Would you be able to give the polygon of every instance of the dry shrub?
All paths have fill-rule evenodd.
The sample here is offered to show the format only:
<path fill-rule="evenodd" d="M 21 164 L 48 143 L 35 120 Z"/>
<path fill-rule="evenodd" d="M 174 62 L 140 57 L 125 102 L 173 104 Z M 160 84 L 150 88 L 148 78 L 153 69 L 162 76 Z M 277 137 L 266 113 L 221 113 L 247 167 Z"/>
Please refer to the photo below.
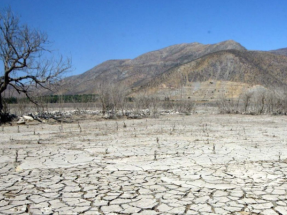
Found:
<path fill-rule="evenodd" d="M 237 99 L 230 99 L 222 96 L 217 103 L 220 113 L 233 113 L 250 114 L 254 115 L 265 114 L 287 114 L 287 99 L 285 91 L 272 90 L 272 91 L 262 87 L 258 87 L 244 91 Z"/>

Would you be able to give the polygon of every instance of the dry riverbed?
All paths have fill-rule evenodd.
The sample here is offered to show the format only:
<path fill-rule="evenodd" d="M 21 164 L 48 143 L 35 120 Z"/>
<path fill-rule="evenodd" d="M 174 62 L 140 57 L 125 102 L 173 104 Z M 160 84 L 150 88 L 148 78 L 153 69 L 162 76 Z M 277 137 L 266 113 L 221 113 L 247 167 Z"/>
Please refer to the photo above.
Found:
<path fill-rule="evenodd" d="M 0 128 L 0 214 L 144 214 L 148 215 L 159 214 L 276 214 L 287 214 L 287 116 L 208 115 L 207 113 L 188 116 L 178 115 L 168 115 L 155 119 L 125 120 L 110 120 L 98 121 L 89 119 L 69 124 L 48 124 L 8 126 Z"/>

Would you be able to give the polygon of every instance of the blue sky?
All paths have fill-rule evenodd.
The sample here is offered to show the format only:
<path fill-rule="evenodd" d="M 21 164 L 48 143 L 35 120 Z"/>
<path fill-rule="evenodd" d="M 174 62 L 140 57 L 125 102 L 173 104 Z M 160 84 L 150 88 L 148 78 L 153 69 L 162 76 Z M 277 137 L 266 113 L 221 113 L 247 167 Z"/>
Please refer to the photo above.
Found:
<path fill-rule="evenodd" d="M 0 0 L 0 6 L 1 10 L 10 5 L 13 12 L 21 17 L 21 22 L 47 33 L 53 44 L 53 49 L 64 55 L 72 58 L 73 64 L 73 70 L 70 75 L 80 74 L 97 65 L 109 59 L 132 59 L 146 52 L 155 50 L 176 44 L 197 42 L 205 44 L 210 44 L 232 39 L 240 43 L 249 50 L 270 50 L 287 47 L 287 0 L 281 0 L 153 0 Z"/>

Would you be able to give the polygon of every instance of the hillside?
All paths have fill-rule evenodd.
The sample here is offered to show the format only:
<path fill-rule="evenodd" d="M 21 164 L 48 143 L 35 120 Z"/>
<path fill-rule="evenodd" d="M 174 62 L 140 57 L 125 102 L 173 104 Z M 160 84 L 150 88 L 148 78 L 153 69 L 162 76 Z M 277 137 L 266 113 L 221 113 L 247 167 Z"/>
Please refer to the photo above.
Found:
<path fill-rule="evenodd" d="M 146 53 L 134 59 L 118 60 L 109 60 L 97 66 L 82 74 L 70 77 L 65 79 L 62 89 L 59 93 L 64 94 L 84 94 L 97 93 L 97 83 L 105 83 L 109 82 L 123 84 L 132 89 L 131 95 L 146 94 L 157 95 L 163 98 L 168 97 L 173 99 L 188 98 L 198 100 L 211 100 L 216 99 L 224 94 L 230 97 L 236 97 L 245 89 L 254 87 L 275 88 L 287 85 L 287 58 L 284 54 L 287 49 L 281 49 L 268 52 L 253 51 L 249 51 L 235 41 L 229 40 L 216 44 L 206 45 L 198 43 L 182 44 L 170 46 L 159 50 Z"/>
<path fill-rule="evenodd" d="M 274 54 L 280 55 L 284 55 L 287 56 L 287 48 L 284 48 L 275 50 L 268 51 Z"/>
<path fill-rule="evenodd" d="M 242 91 L 255 86 L 261 86 L 270 89 L 280 88 L 287 85 L 287 80 L 286 76 L 287 70 L 287 57 L 264 52 L 228 50 L 209 54 L 196 60 L 176 67 L 171 69 L 164 74 L 158 76 L 148 84 L 138 89 L 137 93 L 144 92 L 148 94 L 154 94 L 175 99 L 181 97 L 185 98 L 204 99 L 209 100 L 216 99 L 226 93 L 229 97 L 237 97 Z"/>
<path fill-rule="evenodd" d="M 137 88 L 148 83 L 157 76 L 164 73 L 170 69 L 179 65 L 192 61 L 208 54 L 223 50 L 235 49 L 245 51 L 245 48 L 235 41 L 230 40 L 219 43 L 210 45 L 205 45 L 198 43 L 183 44 L 175 45 L 162 49 L 144 54 L 132 60 L 109 60 L 95 67 L 80 75 L 70 77 L 65 79 L 62 89 L 59 93 L 68 94 L 73 94 L 96 93 L 96 83 L 109 80 L 110 82 L 123 83 L 132 88 Z"/>

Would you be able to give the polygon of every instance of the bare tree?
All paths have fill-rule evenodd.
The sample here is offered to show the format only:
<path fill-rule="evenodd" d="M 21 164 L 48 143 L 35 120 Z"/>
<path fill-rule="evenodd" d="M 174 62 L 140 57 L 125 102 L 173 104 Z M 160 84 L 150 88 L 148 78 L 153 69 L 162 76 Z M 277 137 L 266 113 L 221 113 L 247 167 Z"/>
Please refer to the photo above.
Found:
<path fill-rule="evenodd" d="M 149 109 L 152 115 L 152 117 L 156 118 L 157 116 L 158 118 L 158 111 L 160 103 L 160 99 L 157 97 L 152 97 L 148 98 L 149 100 Z"/>
<path fill-rule="evenodd" d="M 4 71 L 0 71 L 0 114 L 3 114 L 3 93 L 10 87 L 20 94 L 23 93 L 31 101 L 36 104 L 38 103 L 33 100 L 30 94 L 35 88 L 40 87 L 50 90 L 52 85 L 59 80 L 61 74 L 67 71 L 72 67 L 69 59 L 65 60 L 61 57 L 57 60 L 50 57 L 52 52 L 48 49 L 49 42 L 46 34 L 28 27 L 27 25 L 21 25 L 18 17 L 13 14 L 9 8 L 2 13 L 0 11 L 0 58 L 4 67 Z"/>
<path fill-rule="evenodd" d="M 127 86 L 124 84 L 110 84 L 110 97 L 113 109 L 113 113 L 116 114 L 120 110 L 122 115 L 124 115 L 124 110 L 126 106 L 126 97 L 129 91 L 128 90 Z"/>
<path fill-rule="evenodd" d="M 110 88 L 110 83 L 108 82 L 106 83 L 103 81 L 99 82 L 96 85 L 98 97 L 102 107 L 102 114 L 105 115 L 108 109 L 110 101 L 110 92 L 109 94 Z"/>
<path fill-rule="evenodd" d="M 253 94 L 253 92 L 251 91 L 246 91 L 242 93 L 241 98 L 243 105 L 243 111 L 246 113 L 250 104 Z"/>
<path fill-rule="evenodd" d="M 128 93 L 128 89 L 124 84 L 116 83 L 112 83 L 111 81 L 107 80 L 101 80 L 96 83 L 97 92 L 99 101 L 102 107 L 102 114 L 104 115 L 108 112 L 112 114 L 115 117 L 120 109 L 123 115 L 126 101 L 126 97 Z"/>

